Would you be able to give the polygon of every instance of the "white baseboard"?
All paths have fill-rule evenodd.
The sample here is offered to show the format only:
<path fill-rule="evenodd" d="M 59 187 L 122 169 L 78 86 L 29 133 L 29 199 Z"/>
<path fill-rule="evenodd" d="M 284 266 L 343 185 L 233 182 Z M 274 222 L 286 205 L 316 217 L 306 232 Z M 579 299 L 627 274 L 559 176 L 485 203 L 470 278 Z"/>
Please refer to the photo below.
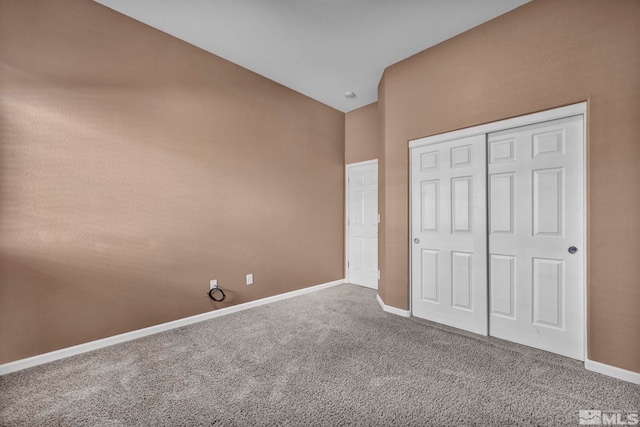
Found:
<path fill-rule="evenodd" d="M 587 359 L 585 361 L 585 367 L 586 369 L 629 382 L 640 385 L 640 373 L 635 372 L 609 365 Z"/>
<path fill-rule="evenodd" d="M 348 283 L 352 285 L 361 287 L 369 289 L 377 290 L 377 286 L 370 286 L 362 284 L 350 282 L 346 281 L 346 283 Z"/>
<path fill-rule="evenodd" d="M 384 311 L 387 312 L 404 317 L 408 317 L 412 316 L 409 310 L 405 310 L 399 309 L 395 307 L 389 306 L 384 303 L 381 297 L 377 294 L 376 293 L 376 298 L 378 302 Z"/>
<path fill-rule="evenodd" d="M 117 335 L 42 354 L 0 365 L 0 376 L 13 372 L 83 353 L 125 342 L 146 336 L 215 318 L 278 301 L 317 291 L 345 283 L 344 278 L 334 281 L 273 296 L 232 306 L 188 317 Z"/>

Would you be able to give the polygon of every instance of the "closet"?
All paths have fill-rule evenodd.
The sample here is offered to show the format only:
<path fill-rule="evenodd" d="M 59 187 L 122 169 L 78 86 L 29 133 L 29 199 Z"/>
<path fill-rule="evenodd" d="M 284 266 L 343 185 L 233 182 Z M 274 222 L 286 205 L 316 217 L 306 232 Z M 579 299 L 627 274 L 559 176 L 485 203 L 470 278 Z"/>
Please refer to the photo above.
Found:
<path fill-rule="evenodd" d="M 411 307 L 412 315 L 484 335 L 489 335 L 579 359 L 584 360 L 585 254 L 585 103 L 574 105 L 416 140 L 410 142 L 410 199 Z"/>

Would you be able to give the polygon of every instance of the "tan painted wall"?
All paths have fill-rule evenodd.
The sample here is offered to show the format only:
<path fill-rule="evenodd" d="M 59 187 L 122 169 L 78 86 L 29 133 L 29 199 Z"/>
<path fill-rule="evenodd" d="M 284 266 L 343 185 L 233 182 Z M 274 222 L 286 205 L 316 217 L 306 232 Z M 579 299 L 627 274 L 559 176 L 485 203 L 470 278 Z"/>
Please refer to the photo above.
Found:
<path fill-rule="evenodd" d="M 386 288 L 384 285 L 386 282 L 386 260 L 388 257 L 386 251 L 387 246 L 386 243 L 386 217 L 384 214 L 384 210 L 386 199 L 386 149 L 385 138 L 386 132 L 385 128 L 386 118 L 386 101 L 385 79 L 384 74 L 378 86 L 378 99 L 377 103 L 378 107 L 378 210 L 380 215 L 378 229 L 378 268 L 380 275 L 378 290 L 378 294 L 386 305 Z M 393 291 L 393 287 L 390 287 Z"/>
<path fill-rule="evenodd" d="M 378 106 L 376 102 L 352 111 L 345 114 L 345 163 L 347 164 L 374 159 L 378 159 Z"/>
<path fill-rule="evenodd" d="M 0 364 L 234 304 L 344 278 L 343 228 L 344 208 L 344 114 L 88 0 L 0 0 Z M 227 293 L 228 301 L 214 304 L 207 296 L 209 280 L 215 278 Z M 254 273 L 255 285 L 244 284 L 245 274 Z"/>
<path fill-rule="evenodd" d="M 588 100 L 588 300 L 588 357 L 593 360 L 640 373 L 640 213 L 640 40 L 640 3 L 636 0 L 535 0 L 530 3 L 485 24 L 388 68 L 380 86 L 380 101 L 384 99 L 383 132 L 380 159 L 383 194 L 380 201 L 383 221 L 381 228 L 381 295 L 386 303 L 404 309 L 408 308 L 408 140 Z"/>

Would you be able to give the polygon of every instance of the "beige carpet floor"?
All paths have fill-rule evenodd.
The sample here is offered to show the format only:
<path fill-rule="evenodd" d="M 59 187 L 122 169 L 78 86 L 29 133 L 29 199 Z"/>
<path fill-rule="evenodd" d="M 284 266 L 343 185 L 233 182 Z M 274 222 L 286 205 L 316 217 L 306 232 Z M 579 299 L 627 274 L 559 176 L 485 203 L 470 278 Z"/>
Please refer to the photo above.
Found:
<path fill-rule="evenodd" d="M 640 387 L 586 370 L 581 362 L 489 337 L 478 336 L 413 318 L 407 319 L 382 312 L 372 290 L 351 285 L 339 286 L 117 345 L 0 377 L 0 426 L 349 426 L 428 426 L 471 425 L 494 426 L 578 425 L 579 409 L 640 411 Z"/>

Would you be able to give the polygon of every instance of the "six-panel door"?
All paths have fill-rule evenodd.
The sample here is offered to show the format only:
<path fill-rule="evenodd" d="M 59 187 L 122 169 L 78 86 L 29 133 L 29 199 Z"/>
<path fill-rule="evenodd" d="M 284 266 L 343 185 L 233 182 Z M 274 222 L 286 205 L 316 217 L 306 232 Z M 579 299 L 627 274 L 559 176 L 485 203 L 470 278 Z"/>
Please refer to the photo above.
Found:
<path fill-rule="evenodd" d="M 413 149 L 411 157 L 412 244 L 412 315 L 482 334 L 487 334 L 487 319 L 486 208 L 486 178 L 485 135 L 472 137 L 425 146 Z"/>
<path fill-rule="evenodd" d="M 378 177 L 377 164 L 368 164 L 360 166 L 350 166 L 348 170 L 348 211 L 349 215 L 347 227 L 348 249 L 348 278 L 349 282 L 377 289 L 378 274 Z"/>
<path fill-rule="evenodd" d="M 489 231 L 490 335 L 582 360 L 584 356 L 583 283 L 583 205 L 583 116 L 576 116 L 495 133 L 488 134 Z"/>

